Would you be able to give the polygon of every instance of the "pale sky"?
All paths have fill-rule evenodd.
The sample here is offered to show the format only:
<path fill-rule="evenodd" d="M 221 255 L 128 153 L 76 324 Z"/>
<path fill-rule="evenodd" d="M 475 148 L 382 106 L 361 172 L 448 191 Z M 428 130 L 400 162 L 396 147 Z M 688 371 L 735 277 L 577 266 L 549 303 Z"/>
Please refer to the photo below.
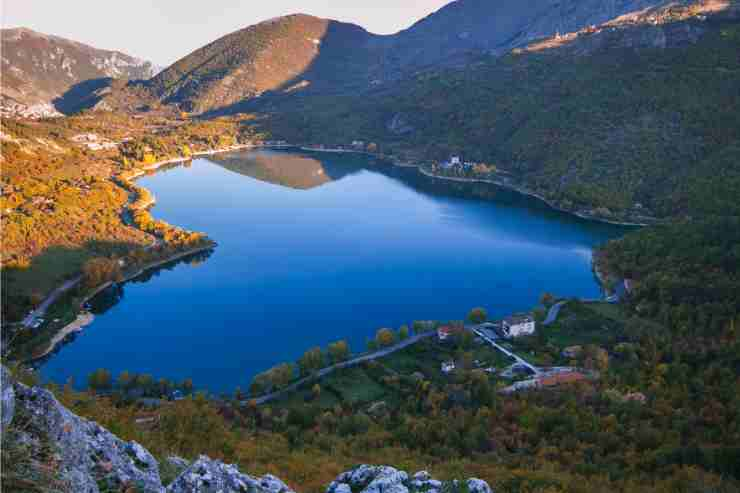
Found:
<path fill-rule="evenodd" d="M 355 23 L 374 33 L 389 34 L 408 27 L 414 22 L 445 5 L 452 0 L 197 0 L 0 0 L 2 4 L 2 27 L 26 27 L 49 34 L 53 34 L 101 48 L 118 50 L 151 61 L 159 65 L 167 65 L 196 49 L 226 34 L 273 17 L 294 13 L 303 13 Z"/>

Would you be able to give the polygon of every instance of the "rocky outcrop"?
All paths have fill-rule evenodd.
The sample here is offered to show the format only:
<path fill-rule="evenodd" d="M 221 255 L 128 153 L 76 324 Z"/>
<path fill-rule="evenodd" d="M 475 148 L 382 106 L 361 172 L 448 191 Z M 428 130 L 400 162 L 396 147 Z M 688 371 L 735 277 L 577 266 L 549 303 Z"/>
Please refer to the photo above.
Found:
<path fill-rule="evenodd" d="M 56 448 L 60 476 L 75 493 L 98 493 L 102 488 L 115 489 L 136 485 L 139 489 L 148 492 L 163 492 L 157 461 L 145 448 L 135 442 L 125 442 L 97 424 L 75 415 L 59 403 L 50 391 L 14 383 L 16 417 L 23 416 L 23 427 L 27 443 L 40 446 L 48 444 Z"/>
<path fill-rule="evenodd" d="M 142 493 L 295 493 L 285 482 L 270 474 L 257 478 L 241 472 L 236 466 L 202 456 L 191 463 L 181 457 L 171 456 L 163 460 L 163 470 L 174 471 L 177 476 L 169 485 L 164 485 L 160 476 L 159 464 L 149 451 L 136 442 L 123 441 L 96 423 L 77 416 L 66 408 L 47 390 L 14 382 L 6 368 L 0 367 L 2 374 L 2 429 L 4 439 L 9 428 L 18 440 L 33 450 L 53 450 L 53 463 L 58 465 L 52 475 L 70 491 L 77 493 L 97 493 L 111 491 L 135 491 Z M 327 493 L 430 493 L 466 491 L 470 493 L 493 493 L 485 481 L 473 478 L 463 481 L 437 481 L 425 470 L 412 475 L 389 466 L 361 465 L 338 476 L 327 489 Z"/>
<path fill-rule="evenodd" d="M 15 406 L 15 394 L 8 370 L 4 367 L 0 367 L 0 417 L 1 425 L 0 429 L 3 433 L 7 428 L 13 418 Z"/>
<path fill-rule="evenodd" d="M 224 493 L 228 492 L 273 493 L 294 493 L 283 481 L 269 474 L 258 479 L 240 472 L 236 466 L 225 464 L 219 461 L 211 459 L 205 456 L 201 456 L 182 473 L 165 489 L 169 493 Z"/>
<path fill-rule="evenodd" d="M 408 493 L 412 492 L 439 493 L 443 491 L 453 492 L 466 490 L 472 493 L 493 493 L 490 487 L 485 481 L 475 478 L 471 478 L 465 481 L 454 480 L 445 482 L 433 479 L 427 471 L 420 471 L 410 477 L 408 473 L 389 466 L 381 466 L 361 465 L 340 475 L 327 488 L 326 493 Z"/>

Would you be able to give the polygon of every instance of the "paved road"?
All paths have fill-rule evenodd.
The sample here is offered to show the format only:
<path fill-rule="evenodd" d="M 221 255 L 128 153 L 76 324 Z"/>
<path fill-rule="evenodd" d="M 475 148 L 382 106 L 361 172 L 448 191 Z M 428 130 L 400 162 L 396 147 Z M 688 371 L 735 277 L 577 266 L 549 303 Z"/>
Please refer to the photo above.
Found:
<path fill-rule="evenodd" d="M 81 279 L 81 275 L 72 279 L 67 281 L 50 293 L 48 297 L 35 309 L 31 312 L 23 319 L 22 324 L 27 327 L 30 327 L 36 319 L 43 316 L 51 305 L 64 293 L 78 284 Z"/>
<path fill-rule="evenodd" d="M 520 365 L 524 366 L 534 373 L 536 377 L 542 372 L 539 368 L 531 364 L 519 356 L 500 345 L 496 341 L 481 330 L 482 326 L 472 326 L 471 330 L 487 342 L 497 349 L 515 360 Z"/>
<path fill-rule="evenodd" d="M 556 320 L 560 310 L 567 302 L 567 300 L 563 300 L 551 306 L 545 319 L 543 323 L 546 326 L 552 324 Z"/>
<path fill-rule="evenodd" d="M 304 384 L 319 379 L 336 370 L 353 366 L 364 362 L 374 360 L 386 356 L 411 345 L 423 339 L 436 335 L 436 331 L 429 331 L 412 336 L 405 340 L 393 346 L 371 353 L 362 355 L 340 363 L 324 368 L 313 374 L 303 378 L 280 390 L 255 398 L 241 401 L 242 406 L 248 404 L 250 401 L 260 405 L 294 391 Z"/>

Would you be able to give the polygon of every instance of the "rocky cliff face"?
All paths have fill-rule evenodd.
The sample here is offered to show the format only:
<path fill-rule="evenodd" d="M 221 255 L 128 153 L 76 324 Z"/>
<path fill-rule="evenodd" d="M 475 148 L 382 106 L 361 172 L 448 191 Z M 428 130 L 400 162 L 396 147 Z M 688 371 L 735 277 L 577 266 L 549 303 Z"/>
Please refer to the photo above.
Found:
<path fill-rule="evenodd" d="M 86 82 L 107 78 L 136 79 L 147 79 L 154 75 L 155 69 L 151 63 L 117 51 L 103 50 L 62 38 L 40 33 L 24 28 L 3 29 L 0 33 L 3 48 L 1 61 L 3 74 L 2 95 L 2 107 L 5 115 L 18 114 L 25 116 L 40 116 L 53 115 L 55 111 L 54 102 L 64 97 L 65 93 Z"/>
<path fill-rule="evenodd" d="M 19 447 L 30 451 L 29 457 L 38 457 L 48 450 L 51 455 L 43 468 L 53 464 L 53 475 L 39 475 L 39 486 L 49 486 L 52 481 L 64 491 L 88 493 L 135 491 L 146 493 L 294 493 L 292 489 L 275 476 L 267 475 L 257 478 L 241 472 L 237 467 L 203 456 L 191 463 L 177 456 L 164 459 L 179 471 L 179 475 L 168 485 L 162 484 L 159 463 L 141 444 L 121 440 L 104 428 L 95 423 L 75 415 L 59 403 L 51 392 L 37 387 L 29 387 L 13 381 L 3 366 L 1 395 L 3 444 L 6 448 Z M 486 482 L 477 479 L 444 483 L 433 479 L 424 471 L 412 475 L 388 466 L 362 465 L 340 475 L 327 489 L 327 493 L 403 493 L 416 492 L 435 493 L 467 490 L 471 493 L 493 493 Z M 4 476 L 13 477 L 8 468 L 21 470 L 25 483 L 35 477 L 32 465 L 3 463 Z M 4 462 L 10 455 L 6 450 L 3 454 Z"/>

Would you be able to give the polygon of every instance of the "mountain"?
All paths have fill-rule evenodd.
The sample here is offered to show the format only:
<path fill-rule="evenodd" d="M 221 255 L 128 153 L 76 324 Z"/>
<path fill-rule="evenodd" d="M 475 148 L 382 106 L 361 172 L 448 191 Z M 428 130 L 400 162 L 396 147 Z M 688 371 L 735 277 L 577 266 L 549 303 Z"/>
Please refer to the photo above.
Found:
<path fill-rule="evenodd" d="M 628 13 L 668 3 L 660 0 L 506 0 L 499 1 L 480 0 L 458 0 L 450 3 L 391 38 L 390 51 L 399 67 L 414 68 L 454 61 L 456 57 L 479 53 L 502 54 L 536 40 L 567 32 L 576 31 L 584 27 L 602 23 Z"/>
<path fill-rule="evenodd" d="M 665 3 L 661 0 L 536 0 L 518 1 L 457 0 L 396 35 L 385 36 L 375 35 L 356 25 L 299 14 L 272 19 L 229 34 L 195 51 L 161 72 L 150 82 L 154 95 L 166 103 L 176 103 L 184 110 L 199 113 L 217 111 L 238 111 L 246 102 L 269 96 L 346 94 L 362 92 L 399 80 L 420 69 L 438 66 L 458 65 L 479 54 L 501 54 L 536 39 L 566 31 L 572 31 L 628 13 Z"/>
<path fill-rule="evenodd" d="M 41 33 L 25 28 L 1 29 L 3 82 L 2 87 L 2 111 L 4 115 L 43 116 L 74 109 L 75 100 L 78 96 L 105 85 L 105 79 L 147 79 L 154 75 L 156 69 L 151 63 L 116 51 L 98 49 L 87 45 L 55 36 Z"/>
<path fill-rule="evenodd" d="M 251 98 L 258 97 L 267 91 L 282 91 L 289 92 L 307 87 L 333 91 L 347 91 L 361 83 L 369 71 L 368 46 L 375 36 L 355 25 L 299 14 L 269 20 L 225 36 L 209 44 L 178 61 L 151 80 L 151 87 L 155 94 L 166 103 L 178 103 L 184 110 L 199 112 L 227 107 Z"/>
<path fill-rule="evenodd" d="M 559 208 L 615 220 L 647 221 L 651 218 L 739 213 L 735 198 L 740 187 L 740 101 L 734 88 L 740 86 L 740 9 L 725 2 L 717 1 L 653 8 L 591 27 L 534 41 L 501 56 L 477 55 L 466 67 L 440 67 L 420 72 L 399 82 L 357 95 L 274 99 L 253 105 L 265 130 L 291 142 L 348 143 L 358 139 L 374 142 L 386 153 L 430 164 L 460 153 L 469 161 L 491 163 L 499 171 L 488 178 L 518 186 L 540 195 Z"/>

